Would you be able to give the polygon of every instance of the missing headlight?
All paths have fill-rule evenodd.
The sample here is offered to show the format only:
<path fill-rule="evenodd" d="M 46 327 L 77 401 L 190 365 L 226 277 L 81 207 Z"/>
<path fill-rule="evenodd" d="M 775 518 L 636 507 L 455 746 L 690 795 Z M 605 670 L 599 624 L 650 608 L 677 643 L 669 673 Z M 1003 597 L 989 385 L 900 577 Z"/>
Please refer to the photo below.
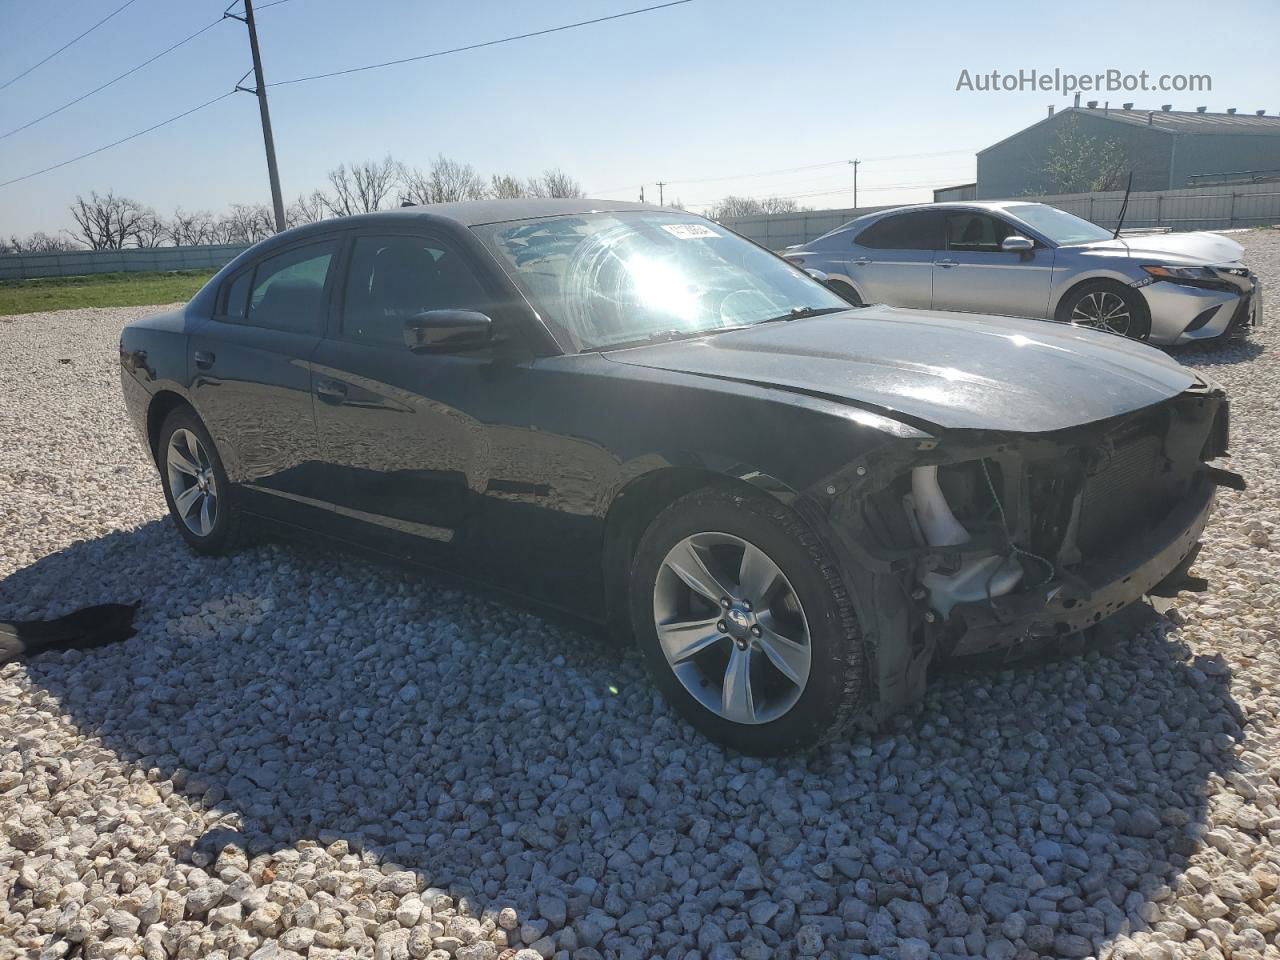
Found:
<path fill-rule="evenodd" d="M 943 573 L 932 570 L 924 573 L 919 579 L 929 594 L 930 605 L 945 619 L 956 604 L 998 597 L 1010 593 L 1022 579 L 1023 569 L 1015 553 L 1001 555 L 994 552 L 984 555 L 966 557 L 955 572 Z M 935 466 L 915 467 L 911 475 L 910 513 L 914 518 L 924 544 L 937 547 L 959 546 L 971 541 L 971 535 L 954 513 L 939 482 L 939 468 Z"/>

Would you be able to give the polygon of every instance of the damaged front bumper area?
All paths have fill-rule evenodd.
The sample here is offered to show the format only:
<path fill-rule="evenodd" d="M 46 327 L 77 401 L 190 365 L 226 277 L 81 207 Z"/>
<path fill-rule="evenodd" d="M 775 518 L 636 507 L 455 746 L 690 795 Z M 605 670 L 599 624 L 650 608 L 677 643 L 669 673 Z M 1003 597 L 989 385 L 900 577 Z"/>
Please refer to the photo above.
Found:
<path fill-rule="evenodd" d="M 1119 545 L 1111 554 L 1097 558 L 1070 577 L 1055 577 L 1041 584 L 989 600 L 972 601 L 954 606 L 946 623 L 958 637 L 950 652 L 955 655 L 975 654 L 1012 646 L 1029 639 L 1074 633 L 1092 626 L 1148 594 L 1173 575 L 1196 550 L 1214 503 L 1216 486 L 1207 476 L 1162 520 L 1152 528 Z"/>
<path fill-rule="evenodd" d="M 924 667 L 937 655 L 963 656 L 1064 636 L 1091 627 L 1147 594 L 1169 587 L 1186 573 L 1212 509 L 1217 486 L 1244 488 L 1239 477 L 1210 463 L 1227 453 L 1229 405 L 1222 390 L 1209 382 L 1201 382 L 1168 401 L 1101 421 L 1050 433 L 943 431 L 928 440 L 903 441 L 889 453 L 851 467 L 856 478 L 843 487 L 829 514 L 830 528 L 876 613 L 868 626 L 873 670 L 885 707 L 902 706 L 922 688 Z"/>

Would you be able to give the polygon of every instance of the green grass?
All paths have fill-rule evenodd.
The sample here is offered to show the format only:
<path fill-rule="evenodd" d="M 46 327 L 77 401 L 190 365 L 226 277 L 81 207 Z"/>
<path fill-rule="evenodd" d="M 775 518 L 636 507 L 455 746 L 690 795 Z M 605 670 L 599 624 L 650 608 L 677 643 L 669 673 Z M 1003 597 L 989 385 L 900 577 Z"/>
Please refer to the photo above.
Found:
<path fill-rule="evenodd" d="M 0 316 L 55 310 L 96 307 L 142 306 L 187 301 L 216 271 L 211 270 L 188 270 L 162 273 L 116 273 L 71 277 L 0 281 Z"/>

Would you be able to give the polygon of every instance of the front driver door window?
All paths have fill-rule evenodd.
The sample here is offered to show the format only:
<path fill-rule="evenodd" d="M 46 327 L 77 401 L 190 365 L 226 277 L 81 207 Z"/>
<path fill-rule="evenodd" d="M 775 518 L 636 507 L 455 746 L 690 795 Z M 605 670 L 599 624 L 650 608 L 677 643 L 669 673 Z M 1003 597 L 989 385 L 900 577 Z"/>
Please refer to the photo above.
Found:
<path fill-rule="evenodd" d="M 486 297 L 473 273 L 449 244 L 424 238 L 391 236 L 387 237 L 359 237 L 354 244 L 342 312 L 342 328 L 345 336 L 364 342 L 402 345 L 404 322 L 425 311 L 441 309 L 483 309 Z"/>
<path fill-rule="evenodd" d="M 412 353 L 402 336 L 406 321 L 428 310 L 454 308 L 487 312 L 492 299 L 467 250 L 450 238 L 425 235 L 357 235 L 352 245 L 335 333 L 321 343 L 315 357 L 316 415 L 327 494 L 348 534 L 396 554 L 431 561 L 451 552 L 466 514 L 471 472 L 484 453 L 486 426 L 470 412 L 487 391 L 483 375 L 492 368 L 487 350 L 450 354 Z"/>
<path fill-rule="evenodd" d="M 933 284 L 935 309 L 990 313 L 1039 318 L 1046 316 L 1054 251 L 1039 245 L 1029 252 L 1002 251 L 1001 244 L 1010 235 L 1024 235 L 1011 223 L 997 216 L 979 211 L 955 211 L 946 216 L 946 249 L 935 258 Z"/>
<path fill-rule="evenodd" d="M 941 217 L 933 211 L 913 211 L 886 217 L 875 222 L 861 232 L 855 239 L 850 274 L 866 302 L 906 307 L 930 308 L 932 299 L 932 279 L 934 252 L 943 244 Z"/>

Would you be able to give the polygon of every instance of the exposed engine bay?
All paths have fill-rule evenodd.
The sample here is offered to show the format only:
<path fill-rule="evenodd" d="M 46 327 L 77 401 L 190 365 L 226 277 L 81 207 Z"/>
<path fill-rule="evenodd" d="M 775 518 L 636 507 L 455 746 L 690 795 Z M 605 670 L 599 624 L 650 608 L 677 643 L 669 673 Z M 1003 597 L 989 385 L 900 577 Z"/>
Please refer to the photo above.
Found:
<path fill-rule="evenodd" d="M 1229 406 L 1220 388 L 1200 382 L 1171 400 L 1102 421 L 1041 435 L 952 431 L 935 441 L 920 441 L 911 462 L 879 465 L 841 506 L 853 514 L 845 547 L 901 586 L 902 610 L 882 610 L 881 636 L 905 627 L 914 645 L 904 657 L 886 649 L 875 650 L 881 693 L 901 705 L 923 681 L 923 667 L 936 656 L 963 656 L 1047 641 L 1084 630 L 1153 591 L 1187 575 L 1218 486 L 1244 488 L 1240 477 L 1210 463 L 1227 452 Z"/>

